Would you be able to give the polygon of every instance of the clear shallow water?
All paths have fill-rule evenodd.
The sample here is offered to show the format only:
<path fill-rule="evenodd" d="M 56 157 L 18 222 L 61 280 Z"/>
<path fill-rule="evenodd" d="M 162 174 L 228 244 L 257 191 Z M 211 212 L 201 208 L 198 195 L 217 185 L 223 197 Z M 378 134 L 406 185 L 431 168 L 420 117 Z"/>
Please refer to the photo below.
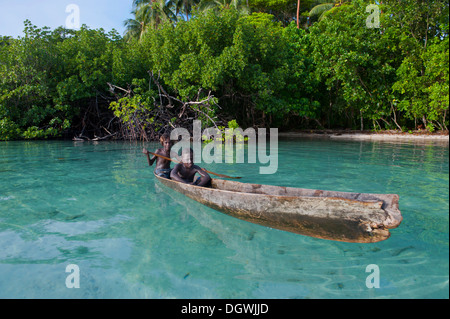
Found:
<path fill-rule="evenodd" d="M 0 143 L 0 298 L 449 298 L 449 146 L 425 144 L 286 139 L 279 142 L 279 167 L 276 175 L 259 175 L 259 164 L 207 164 L 209 170 L 235 176 L 245 176 L 242 181 L 316 189 L 377 193 L 396 193 L 400 195 L 400 208 L 404 219 L 399 228 L 392 230 L 390 239 L 375 244 L 358 244 L 335 242 L 297 235 L 252 224 L 224 215 L 173 192 L 168 193 L 156 182 L 141 151 L 143 146 L 153 150 L 159 146 L 155 143 L 142 143 L 6 142 Z M 68 289 L 65 284 L 67 264 L 77 264 L 80 270 L 80 289 Z M 374 263 L 380 268 L 380 288 L 366 288 L 366 267 Z"/>

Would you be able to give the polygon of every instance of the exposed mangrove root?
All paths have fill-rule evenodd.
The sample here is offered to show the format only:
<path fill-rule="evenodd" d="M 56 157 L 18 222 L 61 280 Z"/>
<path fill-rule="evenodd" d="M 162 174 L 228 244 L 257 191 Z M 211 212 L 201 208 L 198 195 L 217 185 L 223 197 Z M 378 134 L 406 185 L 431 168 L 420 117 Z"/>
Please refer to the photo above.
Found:
<path fill-rule="evenodd" d="M 217 105 L 217 99 L 212 95 L 210 91 L 206 93 L 200 88 L 194 98 L 186 101 L 174 96 L 170 95 L 160 82 L 159 74 L 155 75 L 153 71 L 149 71 L 150 80 L 149 87 L 156 86 L 156 94 L 151 97 L 150 103 L 146 100 L 134 98 L 136 95 L 131 87 L 124 88 L 108 83 L 111 92 L 115 97 L 116 102 L 112 104 L 116 115 L 107 124 L 103 129 L 109 134 L 96 137 L 97 140 L 110 139 L 116 139 L 150 141 L 158 139 L 162 134 L 167 133 L 176 128 L 185 128 L 192 132 L 193 126 L 193 120 L 200 119 L 210 126 L 217 126 L 223 122 L 218 119 L 216 114 L 216 110 L 221 108 Z M 113 134 L 110 130 L 111 126 L 116 127 Z M 81 133 L 77 138 L 84 139 Z"/>

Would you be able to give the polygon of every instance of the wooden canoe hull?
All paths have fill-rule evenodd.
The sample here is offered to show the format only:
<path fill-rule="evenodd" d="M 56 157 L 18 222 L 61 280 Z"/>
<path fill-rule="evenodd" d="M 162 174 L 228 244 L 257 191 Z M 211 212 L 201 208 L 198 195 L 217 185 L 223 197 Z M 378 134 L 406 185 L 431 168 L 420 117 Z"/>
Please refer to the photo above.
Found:
<path fill-rule="evenodd" d="M 314 190 L 243 183 L 225 180 L 213 179 L 211 188 L 195 186 L 160 177 L 155 175 L 162 184 L 186 196 L 218 211 L 243 220 L 268 227 L 308 236 L 330 240 L 361 243 L 372 243 L 388 239 L 390 235 L 389 229 L 396 228 L 403 221 L 398 206 L 399 195 L 349 193 Z"/>

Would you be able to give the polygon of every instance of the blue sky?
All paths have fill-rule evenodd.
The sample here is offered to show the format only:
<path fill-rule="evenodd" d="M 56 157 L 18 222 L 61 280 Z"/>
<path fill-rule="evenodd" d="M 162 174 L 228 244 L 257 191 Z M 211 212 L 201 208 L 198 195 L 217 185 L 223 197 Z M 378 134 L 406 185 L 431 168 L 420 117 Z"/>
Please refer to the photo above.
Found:
<path fill-rule="evenodd" d="M 23 36 L 24 22 L 27 18 L 35 25 L 39 27 L 47 26 L 53 29 L 59 26 L 65 26 L 66 20 L 71 13 L 66 13 L 66 7 L 71 4 L 77 5 L 80 10 L 80 24 L 85 24 L 93 29 L 102 28 L 108 31 L 114 28 L 122 35 L 124 31 L 123 22 L 131 16 L 130 12 L 132 8 L 132 0 L 0 0 L 0 35 L 17 37 Z"/>

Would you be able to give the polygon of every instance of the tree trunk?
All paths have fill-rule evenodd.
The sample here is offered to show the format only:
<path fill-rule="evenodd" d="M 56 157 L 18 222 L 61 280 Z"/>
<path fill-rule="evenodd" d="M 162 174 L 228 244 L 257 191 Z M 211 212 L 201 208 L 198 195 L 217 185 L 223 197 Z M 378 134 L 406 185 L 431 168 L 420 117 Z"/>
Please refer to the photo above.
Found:
<path fill-rule="evenodd" d="M 361 109 L 360 111 L 360 130 L 363 131 L 364 129 L 363 113 Z"/>
<path fill-rule="evenodd" d="M 400 131 L 402 131 L 402 130 L 401 126 L 397 123 L 396 113 L 393 105 L 391 101 L 391 109 L 393 113 L 394 117 L 393 120 L 395 124 Z"/>
<path fill-rule="evenodd" d="M 447 110 L 444 110 L 443 121 L 443 125 L 445 130 L 448 130 L 447 126 L 445 124 Z"/>
<path fill-rule="evenodd" d="M 425 117 L 426 116 L 422 116 L 422 121 L 424 125 L 425 129 L 427 126 L 427 121 Z"/>
<path fill-rule="evenodd" d="M 297 12 L 296 16 L 297 20 L 297 27 L 299 30 L 299 20 L 300 4 L 300 0 L 298 0 L 297 7 Z"/>

